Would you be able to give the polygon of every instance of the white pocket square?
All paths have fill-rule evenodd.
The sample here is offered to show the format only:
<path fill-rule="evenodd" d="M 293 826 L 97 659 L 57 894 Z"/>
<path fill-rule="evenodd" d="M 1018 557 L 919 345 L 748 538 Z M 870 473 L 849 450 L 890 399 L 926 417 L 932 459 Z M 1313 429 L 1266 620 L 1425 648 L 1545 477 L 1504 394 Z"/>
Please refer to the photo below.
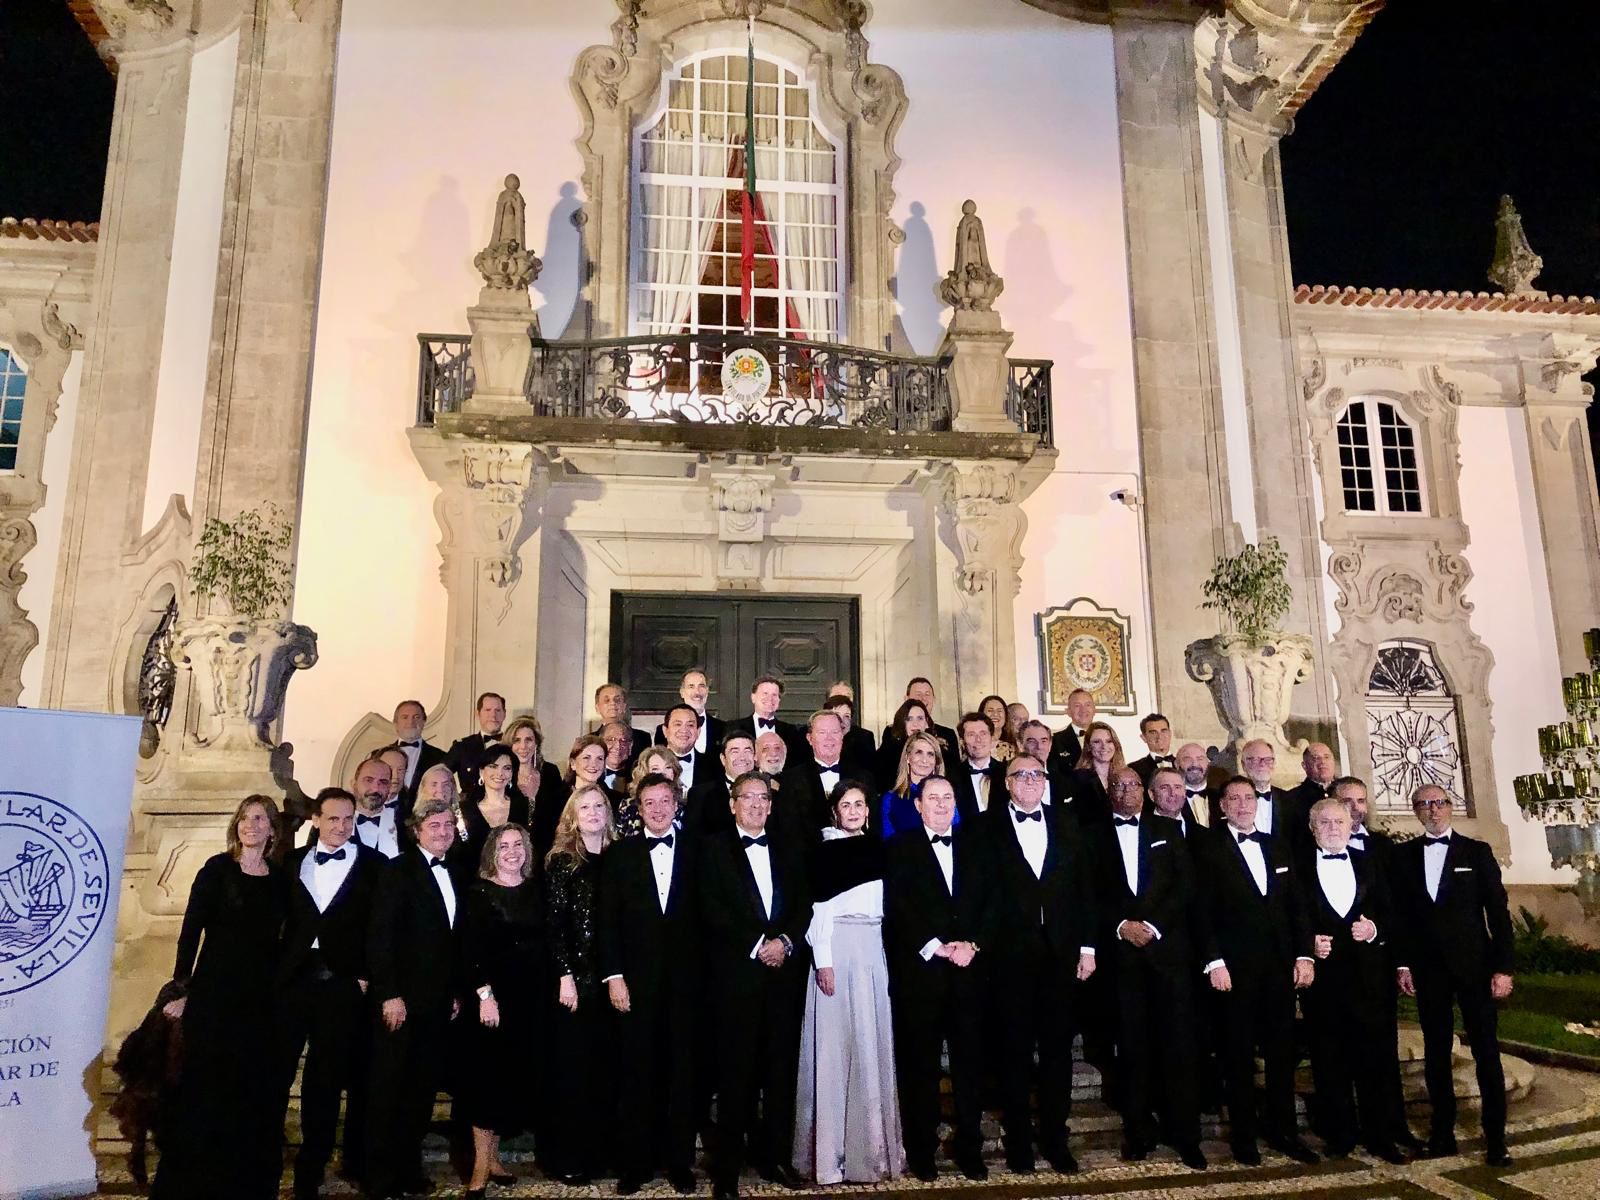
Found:
<path fill-rule="evenodd" d="M 1281 866 L 1275 869 L 1275 873 L 1287 873 L 1289 869 L 1287 866 Z"/>
<path fill-rule="evenodd" d="M 1471 872 L 1473 868 L 1469 867 L 1458 867 L 1453 869 L 1455 873 L 1464 873 Z"/>
<path fill-rule="evenodd" d="M 1168 844 L 1166 839 L 1152 842 L 1150 845 L 1151 850 Z"/>

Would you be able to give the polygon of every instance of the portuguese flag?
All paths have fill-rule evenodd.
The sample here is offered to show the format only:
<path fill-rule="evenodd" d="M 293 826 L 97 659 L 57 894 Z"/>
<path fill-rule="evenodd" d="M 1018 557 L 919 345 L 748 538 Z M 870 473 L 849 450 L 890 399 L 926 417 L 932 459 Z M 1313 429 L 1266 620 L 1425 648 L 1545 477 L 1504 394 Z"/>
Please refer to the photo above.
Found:
<path fill-rule="evenodd" d="M 741 248 L 741 317 L 747 333 L 753 332 L 753 282 L 755 266 L 755 208 L 757 203 L 754 130 L 755 112 L 754 102 L 755 66 L 752 19 L 748 32 L 747 53 L 747 84 L 745 109 L 746 123 L 744 153 L 744 188 L 741 200 L 742 223 Z"/>

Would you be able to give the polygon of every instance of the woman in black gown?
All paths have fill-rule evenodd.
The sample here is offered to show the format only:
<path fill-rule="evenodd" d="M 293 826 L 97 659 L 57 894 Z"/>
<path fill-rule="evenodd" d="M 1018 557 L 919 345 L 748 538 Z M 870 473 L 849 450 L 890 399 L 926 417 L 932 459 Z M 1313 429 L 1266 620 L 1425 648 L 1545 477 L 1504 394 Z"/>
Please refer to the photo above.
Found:
<path fill-rule="evenodd" d="M 516 764 L 512 749 L 503 745 L 491 745 L 484 750 L 478 770 L 478 780 L 461 799 L 461 811 L 465 831 L 460 842 L 461 852 L 474 867 L 478 867 L 491 831 L 512 821 L 526 829 L 529 821 L 528 801 L 512 785 Z"/>
<path fill-rule="evenodd" d="M 516 1182 L 499 1157 L 500 1139 L 534 1127 L 534 1098 L 542 1088 L 522 1070 L 507 1070 L 508 1064 L 536 1063 L 539 1017 L 545 1002 L 542 985 L 546 977 L 543 901 L 529 831 L 519 823 L 503 824 L 485 837 L 478 878 L 467 895 L 463 931 L 468 988 L 466 1043 L 456 1101 L 456 1116 L 472 1126 L 475 1157 L 467 1197 L 481 1198 L 488 1183 L 507 1185 Z"/>
<path fill-rule="evenodd" d="M 549 1160 L 563 1184 L 582 1187 L 605 1168 L 604 1140 L 612 1128 L 605 1115 L 613 1112 L 610 1005 L 599 975 L 596 940 L 600 855 L 616 837 L 612 807 L 605 792 L 596 785 L 579 783 L 561 815 L 553 847 L 546 860 L 547 933 L 557 981 L 557 999 L 551 1041 L 561 1095 L 551 1123 L 556 1146 Z"/>
<path fill-rule="evenodd" d="M 174 982 L 187 985 L 186 995 L 167 1004 L 165 1014 L 182 1022 L 184 1056 L 151 1193 L 154 1200 L 211 1200 L 222 1195 L 247 1200 L 277 1196 L 281 1169 L 281 1103 L 274 1066 L 265 1051 L 272 1022 L 273 979 L 287 895 L 286 875 L 277 864 L 278 810 L 270 798 L 253 794 L 240 803 L 228 827 L 227 850 L 208 859 L 197 872 L 179 934 Z"/>
<path fill-rule="evenodd" d="M 555 828 L 565 801 L 565 792 L 560 769 L 543 756 L 544 735 L 536 716 L 522 716 L 512 721 L 505 730 L 505 741 L 516 758 L 512 788 L 524 798 L 530 808 L 527 823 L 537 861 L 541 864 L 553 841 Z"/>

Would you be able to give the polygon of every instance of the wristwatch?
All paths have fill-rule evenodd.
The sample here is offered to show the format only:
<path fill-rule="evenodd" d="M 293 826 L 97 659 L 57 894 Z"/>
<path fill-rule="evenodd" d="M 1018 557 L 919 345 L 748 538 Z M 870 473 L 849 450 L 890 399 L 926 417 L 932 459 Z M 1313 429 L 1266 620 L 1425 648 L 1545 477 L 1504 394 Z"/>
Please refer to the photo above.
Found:
<path fill-rule="evenodd" d="M 476 994 L 480 1000 L 491 1000 L 495 998 L 491 986 L 485 985 L 477 990 Z"/>

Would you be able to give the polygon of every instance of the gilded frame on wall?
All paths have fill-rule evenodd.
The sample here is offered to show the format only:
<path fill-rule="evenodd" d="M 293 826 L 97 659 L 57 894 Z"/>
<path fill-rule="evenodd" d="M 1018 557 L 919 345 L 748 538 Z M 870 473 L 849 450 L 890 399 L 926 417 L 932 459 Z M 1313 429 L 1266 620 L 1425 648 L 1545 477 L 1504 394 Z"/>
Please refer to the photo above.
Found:
<path fill-rule="evenodd" d="M 1129 618 L 1116 610 L 1102 607 L 1089 597 L 1080 597 L 1036 615 L 1036 631 L 1040 654 L 1040 714 L 1051 715 L 1066 714 L 1068 694 L 1080 687 L 1094 694 L 1097 712 L 1110 715 L 1131 715 L 1137 712 L 1136 698 L 1131 686 L 1127 655 L 1131 639 Z"/>

